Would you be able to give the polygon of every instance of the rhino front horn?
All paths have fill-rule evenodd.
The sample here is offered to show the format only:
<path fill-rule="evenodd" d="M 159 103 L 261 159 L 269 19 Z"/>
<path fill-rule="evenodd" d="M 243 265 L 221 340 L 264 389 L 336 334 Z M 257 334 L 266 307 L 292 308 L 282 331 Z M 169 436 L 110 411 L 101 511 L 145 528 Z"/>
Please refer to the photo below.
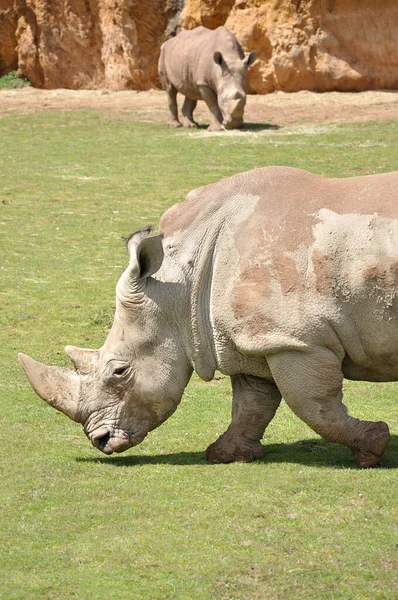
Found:
<path fill-rule="evenodd" d="M 19 353 L 18 358 L 32 387 L 39 396 L 52 407 L 65 414 L 73 420 L 79 423 L 78 412 L 78 406 L 80 377 L 74 370 L 53 366 L 48 366 L 38 362 L 23 353 Z"/>

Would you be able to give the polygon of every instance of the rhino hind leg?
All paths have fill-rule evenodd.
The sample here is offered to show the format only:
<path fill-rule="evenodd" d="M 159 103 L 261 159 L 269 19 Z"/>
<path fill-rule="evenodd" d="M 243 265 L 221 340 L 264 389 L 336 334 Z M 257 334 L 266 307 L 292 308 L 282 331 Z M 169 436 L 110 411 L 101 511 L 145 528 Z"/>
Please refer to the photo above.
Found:
<path fill-rule="evenodd" d="M 168 98 L 169 116 L 168 126 L 172 128 L 176 128 L 182 126 L 178 118 L 177 95 L 177 89 L 170 83 L 165 84 Z"/>
<path fill-rule="evenodd" d="M 261 458 L 263 454 L 263 449 L 260 441 L 268 424 L 272 419 L 281 401 L 281 395 L 274 383 L 253 376 L 237 375 L 231 377 L 233 393 L 232 414 L 232 420 L 226 432 L 207 448 L 206 457 L 210 462 L 227 463 L 238 461 L 249 462 L 257 458 Z"/>
<path fill-rule="evenodd" d="M 341 362 L 333 352 L 325 348 L 321 348 L 311 354 L 292 352 L 268 357 L 268 363 L 275 381 L 285 400 L 294 413 L 323 438 L 329 441 L 346 445 L 353 453 L 358 466 L 363 468 L 375 466 L 379 463 L 390 438 L 388 426 L 383 422 L 363 421 L 349 416 L 346 407 L 343 403 L 342 385 L 343 381 Z"/>
<path fill-rule="evenodd" d="M 190 128 L 196 128 L 200 126 L 195 122 L 193 118 L 193 111 L 196 109 L 197 101 L 186 97 L 183 104 L 182 109 L 182 113 L 184 117 L 183 126 Z"/>

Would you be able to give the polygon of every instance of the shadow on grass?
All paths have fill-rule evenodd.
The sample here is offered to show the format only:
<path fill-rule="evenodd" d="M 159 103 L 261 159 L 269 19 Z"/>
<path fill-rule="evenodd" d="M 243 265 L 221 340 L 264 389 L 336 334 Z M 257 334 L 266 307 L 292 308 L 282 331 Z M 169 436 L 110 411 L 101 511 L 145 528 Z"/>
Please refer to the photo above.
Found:
<path fill-rule="evenodd" d="M 265 130 L 278 130 L 282 128 L 282 126 L 276 124 L 264 123 L 246 123 L 245 121 L 242 131 L 250 131 L 257 132 Z"/>
<path fill-rule="evenodd" d="M 349 450 L 343 446 L 331 443 L 321 439 L 309 439 L 287 444 L 280 443 L 264 445 L 264 458 L 257 462 L 272 463 L 290 463 L 311 466 L 341 469 L 357 469 L 353 456 Z M 213 468 L 214 464 L 206 462 L 205 451 L 200 452 L 183 452 L 166 454 L 144 455 L 129 455 L 106 457 L 76 458 L 76 462 L 101 462 L 117 466 L 136 466 L 154 464 L 183 465 L 206 465 Z M 398 469 L 398 435 L 392 435 L 381 466 L 386 469 Z"/>
<path fill-rule="evenodd" d="M 260 132 L 266 130 L 278 130 L 282 128 L 282 126 L 276 124 L 264 123 L 249 123 L 245 122 L 242 128 L 238 129 L 226 130 L 228 132 L 254 132 L 252 133 Z M 208 124 L 204 124 L 200 123 L 197 128 L 194 128 L 190 131 L 195 131 L 195 129 L 204 131 L 208 129 Z M 222 133 L 222 129 L 221 131 L 217 133 Z M 184 131 L 184 128 L 180 129 Z"/>

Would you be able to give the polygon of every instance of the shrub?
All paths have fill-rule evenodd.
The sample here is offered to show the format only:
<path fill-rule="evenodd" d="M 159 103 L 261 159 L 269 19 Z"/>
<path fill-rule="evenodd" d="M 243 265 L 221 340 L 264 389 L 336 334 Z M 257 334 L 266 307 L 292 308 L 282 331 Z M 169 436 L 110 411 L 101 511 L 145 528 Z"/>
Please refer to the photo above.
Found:
<path fill-rule="evenodd" d="M 19 75 L 17 71 L 10 71 L 9 73 L 0 78 L 0 89 L 12 89 L 19 88 L 32 85 L 26 77 Z"/>

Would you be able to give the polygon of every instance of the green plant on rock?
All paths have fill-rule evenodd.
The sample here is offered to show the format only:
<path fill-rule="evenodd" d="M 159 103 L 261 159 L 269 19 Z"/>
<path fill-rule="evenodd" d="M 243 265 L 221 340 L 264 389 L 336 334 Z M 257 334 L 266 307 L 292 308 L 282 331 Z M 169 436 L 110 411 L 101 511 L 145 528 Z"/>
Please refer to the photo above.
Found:
<path fill-rule="evenodd" d="M 0 78 L 0 89 L 14 89 L 29 86 L 31 86 L 30 80 L 21 75 L 16 71 L 11 71 Z"/>

